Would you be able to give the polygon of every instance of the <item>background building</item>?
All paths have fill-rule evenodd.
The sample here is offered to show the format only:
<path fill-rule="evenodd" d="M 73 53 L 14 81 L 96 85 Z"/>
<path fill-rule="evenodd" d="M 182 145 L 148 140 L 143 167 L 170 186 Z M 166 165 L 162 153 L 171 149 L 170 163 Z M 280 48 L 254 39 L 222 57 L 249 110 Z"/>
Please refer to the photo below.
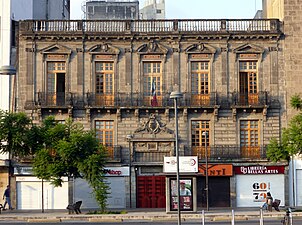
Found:
<path fill-rule="evenodd" d="M 145 0 L 145 1 L 142 8 L 140 10 L 140 19 L 165 19 L 165 0 Z"/>
<path fill-rule="evenodd" d="M 301 12 L 302 14 L 301 2 L 297 1 L 281 0 L 263 0 L 263 16 L 266 18 L 278 18 L 283 22 L 285 37 L 285 41 L 280 43 L 279 48 L 284 50 L 284 70 L 279 71 L 284 73 L 286 78 L 285 83 L 285 89 L 286 95 L 285 102 L 288 106 L 287 109 L 284 113 L 286 116 L 283 126 L 286 127 L 289 120 L 299 112 L 290 107 L 290 100 L 292 96 L 298 94 L 301 96 L 301 90 L 300 85 L 296 82 L 301 78 L 302 69 L 301 65 L 302 61 L 301 53 L 302 39 L 301 41 L 302 32 L 298 25 L 302 21 Z M 289 174 L 290 174 L 288 182 L 289 186 L 289 204 L 293 206 L 302 206 L 302 193 L 301 189 L 302 185 L 302 161 L 301 156 L 295 156 L 290 160 Z"/>
<path fill-rule="evenodd" d="M 111 20 L 123 19 L 124 20 L 129 19 L 133 20 L 134 19 L 138 19 L 139 17 L 139 1 L 137 0 L 101 0 L 103 1 L 95 0 L 87 0 L 83 8 L 85 9 L 84 13 L 87 20 L 92 20 L 97 19 L 104 20 L 102 19 Z"/>

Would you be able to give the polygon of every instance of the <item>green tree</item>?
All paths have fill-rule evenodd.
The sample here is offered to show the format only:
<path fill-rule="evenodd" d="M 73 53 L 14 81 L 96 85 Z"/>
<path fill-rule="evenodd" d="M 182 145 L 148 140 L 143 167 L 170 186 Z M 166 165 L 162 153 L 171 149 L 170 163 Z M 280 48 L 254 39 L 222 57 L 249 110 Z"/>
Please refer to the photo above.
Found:
<path fill-rule="evenodd" d="M 8 112 L 0 111 L 0 137 L 1 143 L 0 145 L 1 153 L 9 153 L 11 158 L 18 157 L 22 157 L 30 155 L 32 153 L 32 149 L 29 141 L 30 135 L 30 131 L 32 126 L 31 121 L 24 113 L 12 113 Z"/>
<path fill-rule="evenodd" d="M 56 123 L 52 117 L 50 117 L 44 121 L 41 129 L 43 132 L 45 146 L 36 152 L 33 164 L 33 169 L 36 176 L 41 179 L 49 180 L 56 186 L 61 186 L 63 181 L 62 177 L 84 178 L 91 186 L 96 199 L 102 211 L 106 209 L 107 194 L 109 193 L 109 187 L 105 180 L 104 171 L 104 167 L 106 160 L 106 151 L 105 147 L 99 144 L 94 132 L 90 131 L 85 131 L 81 125 L 74 123 L 70 120 L 67 120 L 65 124 Z"/>
<path fill-rule="evenodd" d="M 274 161 L 285 160 L 289 160 L 291 156 L 302 153 L 302 113 L 300 112 L 296 115 L 290 120 L 288 128 L 282 130 L 282 137 L 279 143 L 276 139 L 272 139 L 268 145 L 267 154 L 268 159 Z M 300 95 L 296 95 L 291 98 L 291 99 L 290 103 L 292 107 L 301 111 L 302 107 L 302 99 L 298 96 Z"/>
<path fill-rule="evenodd" d="M 107 158 L 105 147 L 99 144 L 94 132 L 90 131 L 85 131 L 81 125 L 74 123 L 68 119 L 65 124 L 57 123 L 53 117 L 49 117 L 44 120 L 41 126 L 36 125 L 23 113 L 12 113 L 0 111 L 0 151 L 3 153 L 9 153 L 12 159 L 21 159 L 29 156 L 33 157 L 33 169 L 34 173 L 38 178 L 51 181 L 54 186 L 61 186 L 63 181 L 62 177 L 85 178 L 92 188 L 96 199 L 99 204 L 101 210 L 105 211 L 106 205 L 107 195 L 109 191 L 109 187 L 104 176 L 104 166 Z"/>

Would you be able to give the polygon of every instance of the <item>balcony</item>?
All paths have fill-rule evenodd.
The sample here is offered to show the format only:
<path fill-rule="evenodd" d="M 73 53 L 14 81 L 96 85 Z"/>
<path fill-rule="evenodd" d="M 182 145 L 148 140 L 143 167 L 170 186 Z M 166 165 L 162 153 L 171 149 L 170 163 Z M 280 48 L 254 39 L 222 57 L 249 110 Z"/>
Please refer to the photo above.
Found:
<path fill-rule="evenodd" d="M 100 34 L 104 35 L 109 34 L 113 34 L 123 36 L 126 34 L 140 35 L 138 34 L 169 34 L 173 33 L 178 34 L 182 34 L 189 33 L 193 35 L 198 34 L 205 34 L 209 35 L 209 33 L 222 34 L 237 34 L 248 33 L 252 34 L 257 33 L 267 34 L 272 33 L 280 33 L 281 22 L 276 19 L 230 19 L 232 20 L 222 19 L 204 20 L 196 19 L 178 20 L 173 20 L 97 20 L 34 20 L 20 21 L 20 27 L 21 33 L 51 33 L 61 33 L 65 35 L 72 35 L 85 33 L 94 35 L 95 34 Z"/>
<path fill-rule="evenodd" d="M 164 92 L 156 96 L 156 100 L 155 103 L 153 98 L 150 94 L 146 93 L 124 93 L 120 92 L 111 94 L 98 94 L 90 92 L 86 94 L 87 105 L 91 107 L 173 107 L 174 105 L 173 100 L 170 99 L 170 92 Z M 211 93 L 206 95 L 200 94 L 183 93 L 184 97 L 180 102 L 180 106 L 187 107 L 213 107 L 217 104 L 216 93 Z"/>
<path fill-rule="evenodd" d="M 223 160 L 244 159 L 266 159 L 266 146 L 247 146 L 241 147 L 243 146 L 218 145 L 220 146 L 209 146 L 207 147 L 208 159 L 217 160 Z M 185 155 L 189 155 L 198 156 L 199 159 L 204 160 L 205 158 L 205 147 L 203 146 L 191 146 L 193 147 L 186 146 Z"/>
<path fill-rule="evenodd" d="M 164 157 L 168 157 L 171 156 L 171 152 L 169 151 L 135 151 L 133 157 L 134 164 L 139 164 L 154 163 L 158 164 L 159 163 L 163 164 L 164 160 Z"/>
<path fill-rule="evenodd" d="M 250 106 L 259 107 L 263 107 L 267 105 L 268 105 L 268 93 L 265 91 L 261 92 L 255 93 L 245 93 L 233 92 L 232 94 L 232 98 L 231 105 L 239 107 L 252 107 Z"/>
<path fill-rule="evenodd" d="M 67 107 L 71 105 L 73 105 L 73 95 L 72 93 L 58 92 L 38 92 L 37 95 L 37 100 L 38 98 L 37 104 L 43 107 L 47 106 L 48 107 L 57 107 L 55 106 L 62 107 Z"/>

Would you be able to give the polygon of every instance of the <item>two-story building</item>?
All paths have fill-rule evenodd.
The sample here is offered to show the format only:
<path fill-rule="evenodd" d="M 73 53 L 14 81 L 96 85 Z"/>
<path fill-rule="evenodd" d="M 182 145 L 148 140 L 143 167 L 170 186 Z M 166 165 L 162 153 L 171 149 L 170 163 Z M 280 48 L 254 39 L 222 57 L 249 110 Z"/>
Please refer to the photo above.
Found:
<path fill-rule="evenodd" d="M 164 156 L 175 156 L 175 129 L 173 100 L 169 98 L 172 91 L 179 91 L 184 94 L 178 105 L 179 140 L 179 156 L 198 156 L 198 173 L 181 175 L 181 179 L 192 185 L 190 190 L 197 207 L 205 207 L 205 160 L 208 164 L 209 207 L 256 207 L 261 206 L 267 191 L 271 192 L 275 198 L 281 199 L 281 205 L 287 204 L 287 162 L 272 163 L 266 159 L 266 147 L 272 138 L 279 138 L 284 121 L 285 101 L 285 75 L 279 71 L 284 60 L 280 43 L 283 37 L 282 24 L 277 19 L 260 19 L 258 20 L 170 20 L 50 21 L 22 21 L 19 25 L 19 37 L 17 87 L 17 110 L 26 112 L 36 123 L 40 123 L 46 116 L 53 115 L 59 121 L 69 118 L 82 124 L 87 129 L 95 129 L 100 142 L 106 146 L 110 157 L 108 164 L 112 192 L 109 207 L 116 208 L 136 207 L 141 208 L 157 208 L 166 207 L 166 196 L 170 196 L 169 188 L 176 178 L 163 172 Z M 81 191 L 81 181 L 73 181 L 71 197 L 83 199 L 84 208 L 94 207 L 93 201 Z M 24 182 L 19 178 L 15 182 Z"/>

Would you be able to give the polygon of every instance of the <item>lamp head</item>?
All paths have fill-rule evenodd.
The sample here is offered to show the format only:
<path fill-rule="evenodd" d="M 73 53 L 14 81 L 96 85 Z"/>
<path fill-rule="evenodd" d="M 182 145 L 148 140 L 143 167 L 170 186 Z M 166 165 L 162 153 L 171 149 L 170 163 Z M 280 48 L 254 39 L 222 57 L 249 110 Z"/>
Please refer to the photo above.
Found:
<path fill-rule="evenodd" d="M 176 92 L 171 92 L 170 97 L 170 99 L 179 99 L 183 97 L 183 94 L 181 92 L 175 91 Z"/>

